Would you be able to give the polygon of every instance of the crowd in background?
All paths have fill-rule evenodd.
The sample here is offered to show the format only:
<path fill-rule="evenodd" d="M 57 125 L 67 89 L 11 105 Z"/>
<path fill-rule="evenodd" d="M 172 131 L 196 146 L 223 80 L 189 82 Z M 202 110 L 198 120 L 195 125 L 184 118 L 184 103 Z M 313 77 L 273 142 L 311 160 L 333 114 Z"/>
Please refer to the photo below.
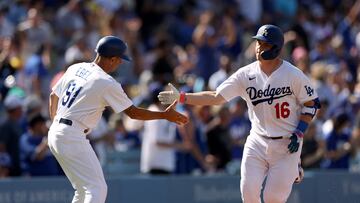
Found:
<path fill-rule="evenodd" d="M 15 176 L 62 175 L 62 173 L 47 146 L 47 129 L 50 123 L 48 113 L 48 98 L 51 88 L 71 64 L 79 62 L 91 62 L 95 55 L 94 49 L 98 40 L 105 35 L 115 35 L 127 42 L 132 62 L 122 64 L 113 76 L 118 81 L 137 106 L 160 110 L 164 108 L 157 100 L 156 96 L 170 81 L 185 92 L 195 92 L 203 90 L 213 90 L 238 68 L 255 60 L 254 44 L 251 37 L 261 25 L 271 23 L 279 26 L 284 30 L 285 42 L 282 57 L 295 65 L 309 76 L 317 89 L 322 107 L 305 135 L 302 154 L 302 166 L 308 169 L 341 169 L 360 172 L 360 85 L 358 76 L 360 61 L 360 2 L 355 0 L 206 0 L 1 0 L 0 6 L 0 177 Z M 107 108 L 98 126 L 88 136 L 101 162 L 105 167 L 109 151 L 141 150 L 141 172 L 155 174 L 239 173 L 243 145 L 251 127 L 248 119 L 246 103 L 239 98 L 224 106 L 210 107 L 206 106 L 200 107 L 178 105 L 178 110 L 188 115 L 191 121 L 183 126 L 174 126 L 168 123 L 155 121 L 145 123 L 132 120 L 121 114 L 117 115 Z"/>

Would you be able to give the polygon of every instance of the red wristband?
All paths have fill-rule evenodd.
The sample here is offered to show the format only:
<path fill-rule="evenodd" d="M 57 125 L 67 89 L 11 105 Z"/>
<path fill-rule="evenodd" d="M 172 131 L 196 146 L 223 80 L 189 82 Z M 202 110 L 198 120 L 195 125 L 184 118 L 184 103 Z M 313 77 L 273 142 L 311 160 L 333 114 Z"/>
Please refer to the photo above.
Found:
<path fill-rule="evenodd" d="M 180 103 L 184 104 L 186 99 L 186 94 L 185 96 L 186 93 L 182 91 L 180 94 L 179 100 L 179 104 Z"/>

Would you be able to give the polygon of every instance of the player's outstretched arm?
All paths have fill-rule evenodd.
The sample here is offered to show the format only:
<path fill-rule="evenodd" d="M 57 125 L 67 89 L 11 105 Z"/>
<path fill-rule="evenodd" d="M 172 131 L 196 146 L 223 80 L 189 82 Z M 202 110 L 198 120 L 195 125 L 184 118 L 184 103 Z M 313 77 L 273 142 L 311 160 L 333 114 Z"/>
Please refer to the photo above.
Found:
<path fill-rule="evenodd" d="M 169 104 L 175 101 L 182 103 L 193 105 L 219 105 L 224 103 L 227 101 L 219 94 L 218 94 L 214 91 L 205 91 L 194 93 L 181 93 L 170 83 L 169 82 L 170 91 L 163 91 L 159 93 L 158 97 L 159 101 L 163 104 Z"/>
<path fill-rule="evenodd" d="M 177 102 L 175 101 L 164 111 L 152 111 L 145 109 L 133 106 L 133 105 L 124 111 L 130 118 L 140 120 L 150 120 L 161 119 L 165 119 L 171 122 L 173 122 L 180 125 L 184 124 L 188 122 L 188 118 L 184 115 L 176 111 L 175 109 Z"/>

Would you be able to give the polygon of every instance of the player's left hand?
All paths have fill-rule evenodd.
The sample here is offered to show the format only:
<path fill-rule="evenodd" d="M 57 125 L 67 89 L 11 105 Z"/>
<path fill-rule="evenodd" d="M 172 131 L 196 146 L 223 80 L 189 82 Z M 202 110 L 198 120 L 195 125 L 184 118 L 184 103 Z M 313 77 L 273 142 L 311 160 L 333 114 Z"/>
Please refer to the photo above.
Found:
<path fill-rule="evenodd" d="M 179 125 L 182 125 L 187 123 L 188 121 L 188 117 L 176 111 L 175 109 L 177 102 L 178 101 L 174 101 L 169 107 L 167 107 L 165 111 L 167 115 L 166 118 L 168 121 L 176 123 Z"/>
<path fill-rule="evenodd" d="M 291 137 L 290 138 L 290 144 L 288 145 L 288 149 L 290 153 L 294 153 L 298 151 L 300 144 L 300 142 L 302 138 L 300 137 L 303 137 L 297 134 L 301 132 L 293 132 Z"/>
<path fill-rule="evenodd" d="M 167 85 L 170 87 L 171 91 L 163 91 L 159 93 L 158 98 L 162 105 L 163 104 L 171 104 L 175 101 L 178 101 L 180 97 L 180 94 L 178 90 L 170 83 Z"/>

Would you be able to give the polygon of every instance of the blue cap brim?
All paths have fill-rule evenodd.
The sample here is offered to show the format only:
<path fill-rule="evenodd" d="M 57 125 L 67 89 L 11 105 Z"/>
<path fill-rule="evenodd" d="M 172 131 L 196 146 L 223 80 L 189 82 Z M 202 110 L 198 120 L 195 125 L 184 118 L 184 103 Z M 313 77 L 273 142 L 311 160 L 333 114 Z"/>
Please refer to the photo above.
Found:
<path fill-rule="evenodd" d="M 131 62 L 132 60 L 129 56 L 125 55 L 122 55 L 121 58 L 127 61 Z"/>
<path fill-rule="evenodd" d="M 268 42 L 266 38 L 264 36 L 260 35 L 255 35 L 257 36 L 254 36 L 251 38 L 263 41 Z"/>

